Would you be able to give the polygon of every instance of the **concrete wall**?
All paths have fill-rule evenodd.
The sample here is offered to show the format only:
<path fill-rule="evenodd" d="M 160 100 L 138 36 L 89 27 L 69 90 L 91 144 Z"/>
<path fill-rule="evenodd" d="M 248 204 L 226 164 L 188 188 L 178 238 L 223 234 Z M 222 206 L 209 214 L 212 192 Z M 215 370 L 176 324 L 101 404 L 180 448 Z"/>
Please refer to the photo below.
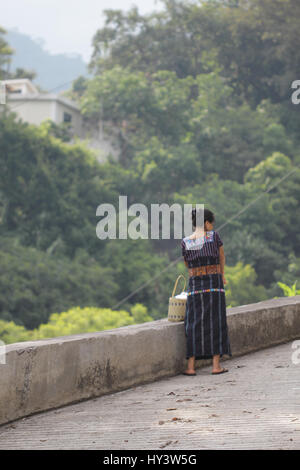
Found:
<path fill-rule="evenodd" d="M 113 156 L 114 161 L 118 161 L 120 156 L 121 150 L 119 143 L 118 134 L 118 129 L 110 122 L 102 122 L 101 121 L 89 123 L 83 120 L 82 138 L 86 139 L 88 147 L 95 151 L 97 160 L 101 163 L 104 163 L 107 159 L 109 154 Z"/>
<path fill-rule="evenodd" d="M 7 102 L 8 107 L 11 108 L 11 111 L 16 113 L 21 120 L 35 125 L 39 125 L 44 119 L 49 118 L 54 120 L 54 113 L 53 102 L 49 100 L 41 101 L 38 100 L 34 101 L 29 101 L 25 99 L 11 100 L 8 99 Z"/>
<path fill-rule="evenodd" d="M 71 123 L 72 129 L 75 135 L 82 137 L 83 133 L 82 118 L 81 114 L 79 110 L 76 110 L 66 104 L 59 101 L 54 101 L 55 111 L 55 117 L 53 120 L 58 124 L 60 124 L 64 122 L 64 112 L 65 112 L 71 115 L 72 117 Z"/>
<path fill-rule="evenodd" d="M 74 133 L 80 137 L 82 137 L 83 132 L 82 125 L 82 119 L 80 111 L 75 109 L 67 104 L 58 100 L 53 97 L 53 99 L 35 99 L 34 97 L 30 100 L 25 98 L 23 99 L 18 97 L 18 99 L 8 99 L 7 102 L 9 108 L 18 115 L 18 118 L 25 122 L 36 125 L 40 125 L 42 121 L 48 118 L 52 120 L 57 124 L 61 124 L 64 120 L 64 111 L 72 116 L 71 123 Z"/>
<path fill-rule="evenodd" d="M 181 373 L 186 366 L 185 351 L 185 334 L 183 322 L 175 323 L 163 319 L 157 321 L 94 333 L 75 335 L 31 342 L 14 343 L 6 346 L 6 364 L 0 364 L 0 424 L 41 411 L 122 390 L 140 384 Z M 277 344 L 300 338 L 300 295 L 293 297 L 285 297 L 227 309 L 228 326 L 233 356 L 237 356 Z M 198 360 L 195 367 L 202 367 L 211 363 L 211 360 Z M 222 361 L 228 357 L 223 355 Z"/>

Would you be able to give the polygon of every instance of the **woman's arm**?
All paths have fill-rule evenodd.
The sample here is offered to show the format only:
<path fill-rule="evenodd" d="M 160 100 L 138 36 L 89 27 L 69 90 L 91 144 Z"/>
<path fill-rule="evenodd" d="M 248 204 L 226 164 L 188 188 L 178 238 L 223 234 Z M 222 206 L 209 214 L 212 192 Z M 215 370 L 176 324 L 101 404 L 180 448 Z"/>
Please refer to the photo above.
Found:
<path fill-rule="evenodd" d="M 219 254 L 220 262 L 221 272 L 223 279 L 223 283 L 225 284 L 227 283 L 224 276 L 225 260 L 224 248 L 223 245 L 219 247 Z"/>
<path fill-rule="evenodd" d="M 225 260 L 224 248 L 225 247 L 221 246 L 220 245 L 219 250 L 220 263 L 221 269 L 221 273 L 224 274 Z"/>

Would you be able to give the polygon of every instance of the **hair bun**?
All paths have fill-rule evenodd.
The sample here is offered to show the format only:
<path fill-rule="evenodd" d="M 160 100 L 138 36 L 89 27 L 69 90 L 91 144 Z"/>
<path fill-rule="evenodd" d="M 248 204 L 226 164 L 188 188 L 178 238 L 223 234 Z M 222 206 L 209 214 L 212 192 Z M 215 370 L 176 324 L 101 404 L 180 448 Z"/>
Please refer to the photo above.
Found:
<path fill-rule="evenodd" d="M 213 212 L 207 209 L 203 209 L 201 208 L 197 209 L 193 207 L 191 213 L 192 223 L 195 228 L 197 225 L 197 216 L 200 220 L 201 225 L 205 223 L 205 221 L 207 221 L 211 223 L 214 222 L 214 216 Z M 198 222 L 199 224 L 199 219 Z"/>

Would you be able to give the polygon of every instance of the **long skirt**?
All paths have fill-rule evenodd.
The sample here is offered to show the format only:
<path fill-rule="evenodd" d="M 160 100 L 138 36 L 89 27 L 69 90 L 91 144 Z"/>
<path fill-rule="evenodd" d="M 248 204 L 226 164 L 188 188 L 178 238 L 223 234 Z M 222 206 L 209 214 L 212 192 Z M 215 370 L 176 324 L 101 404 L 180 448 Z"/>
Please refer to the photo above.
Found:
<path fill-rule="evenodd" d="M 189 281 L 185 320 L 184 320 L 186 340 L 186 359 L 193 356 L 197 359 L 208 359 L 215 355 L 223 356 L 224 354 L 232 356 L 228 332 L 226 316 L 226 308 L 225 291 L 221 274 L 209 274 L 207 275 L 190 277 Z"/>

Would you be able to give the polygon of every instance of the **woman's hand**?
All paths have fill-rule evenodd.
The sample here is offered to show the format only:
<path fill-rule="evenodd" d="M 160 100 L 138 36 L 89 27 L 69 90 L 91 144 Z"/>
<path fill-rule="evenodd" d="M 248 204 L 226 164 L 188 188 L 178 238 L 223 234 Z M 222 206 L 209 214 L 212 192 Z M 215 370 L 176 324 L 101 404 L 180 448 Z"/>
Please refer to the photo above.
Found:
<path fill-rule="evenodd" d="M 227 282 L 225 278 L 224 274 L 222 274 L 223 283 L 224 285 L 228 283 Z"/>

